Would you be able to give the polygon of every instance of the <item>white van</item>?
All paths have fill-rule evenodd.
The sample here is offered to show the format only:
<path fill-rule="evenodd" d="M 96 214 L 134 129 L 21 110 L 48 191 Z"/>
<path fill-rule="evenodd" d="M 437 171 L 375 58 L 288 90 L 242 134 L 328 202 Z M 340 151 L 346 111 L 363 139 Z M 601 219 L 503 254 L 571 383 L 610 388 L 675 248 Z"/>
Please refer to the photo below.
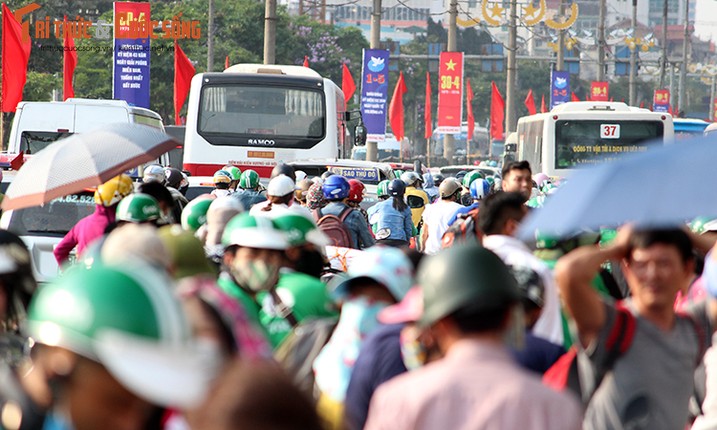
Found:
<path fill-rule="evenodd" d="M 43 149 L 53 142 L 73 134 L 86 132 L 106 124 L 117 123 L 130 123 L 143 124 L 165 131 L 161 116 L 157 113 L 148 109 L 130 106 L 125 100 L 102 100 L 75 98 L 70 98 L 63 102 L 20 102 L 17 108 L 10 133 L 8 148 L 8 153 L 15 154 L 23 152 L 25 156 L 30 156 Z M 167 155 L 157 161 L 163 165 L 169 165 L 169 159 Z M 136 174 L 141 172 L 132 172 Z"/>

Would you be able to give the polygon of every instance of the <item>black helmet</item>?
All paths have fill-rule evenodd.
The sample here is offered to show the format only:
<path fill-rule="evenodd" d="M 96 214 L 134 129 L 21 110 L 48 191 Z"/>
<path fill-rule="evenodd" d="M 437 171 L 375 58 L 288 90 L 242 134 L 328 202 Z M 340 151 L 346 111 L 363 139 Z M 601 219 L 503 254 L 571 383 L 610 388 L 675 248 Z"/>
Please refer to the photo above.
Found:
<path fill-rule="evenodd" d="M 23 241 L 16 235 L 6 230 L 0 230 L 0 286 L 4 291 L 8 304 L 7 319 L 4 323 L 14 324 L 18 323 L 17 319 L 23 315 L 37 286 L 32 270 L 31 255 Z"/>
<path fill-rule="evenodd" d="M 390 196 L 397 197 L 403 197 L 405 193 L 406 185 L 403 180 L 399 179 L 393 179 L 388 185 L 388 192 Z"/>
<path fill-rule="evenodd" d="M 330 171 L 327 170 L 327 171 L 321 174 L 321 177 L 322 181 L 326 181 L 327 178 L 334 175 L 334 173 Z"/>
<path fill-rule="evenodd" d="M 165 169 L 165 179 L 168 186 L 178 190 L 181 186 L 184 176 L 181 171 L 175 168 L 169 168 Z"/>
<path fill-rule="evenodd" d="M 273 169 L 271 173 L 270 180 L 282 174 L 287 176 L 292 179 L 292 181 L 296 182 L 295 169 L 291 166 L 282 162 L 276 165 Z"/>
<path fill-rule="evenodd" d="M 457 172 L 455 176 L 455 178 L 459 180 L 460 181 L 466 176 L 467 172 L 468 171 L 462 170 L 458 172 Z"/>
<path fill-rule="evenodd" d="M 433 174 L 434 186 L 438 187 L 445 178 L 443 174 L 439 173 L 435 173 L 437 174 Z"/>

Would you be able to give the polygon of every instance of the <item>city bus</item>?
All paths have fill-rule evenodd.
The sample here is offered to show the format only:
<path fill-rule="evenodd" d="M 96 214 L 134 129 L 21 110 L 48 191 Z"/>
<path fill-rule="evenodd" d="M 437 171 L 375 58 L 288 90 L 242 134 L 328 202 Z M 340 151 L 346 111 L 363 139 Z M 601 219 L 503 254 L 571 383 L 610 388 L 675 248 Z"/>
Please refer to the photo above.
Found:
<path fill-rule="evenodd" d="M 219 73 L 199 73 L 192 78 L 190 89 L 184 145 L 183 167 L 195 176 L 211 176 L 215 171 L 230 163 L 242 169 L 252 168 L 263 177 L 268 177 L 273 167 L 278 163 L 311 158 L 351 158 L 351 149 L 345 123 L 346 110 L 343 91 L 330 80 L 324 78 L 308 67 L 279 65 L 236 64 Z"/>
<path fill-rule="evenodd" d="M 473 160 L 488 156 L 490 151 L 489 136 L 488 130 L 484 127 L 481 127 L 476 123 L 474 127 L 474 132 L 472 140 L 470 143 L 470 150 L 469 157 Z M 461 123 L 461 133 L 453 134 L 454 140 L 454 157 L 462 158 L 464 162 L 467 148 L 467 134 L 468 129 L 466 120 Z M 431 154 L 442 157 L 444 148 L 444 142 L 446 134 L 442 133 L 436 128 L 433 133 L 431 140 L 432 147 Z"/>
<path fill-rule="evenodd" d="M 672 142 L 674 137 L 674 129 L 671 115 L 628 106 L 624 103 L 614 102 L 570 102 L 555 107 L 549 112 L 523 117 L 518 120 L 517 133 L 517 143 L 507 143 L 504 158 L 511 157 L 517 160 L 529 160 L 534 173 L 542 172 L 553 177 L 566 177 L 576 168 L 613 159 L 625 153 L 640 152 L 647 150 L 650 144 Z"/>

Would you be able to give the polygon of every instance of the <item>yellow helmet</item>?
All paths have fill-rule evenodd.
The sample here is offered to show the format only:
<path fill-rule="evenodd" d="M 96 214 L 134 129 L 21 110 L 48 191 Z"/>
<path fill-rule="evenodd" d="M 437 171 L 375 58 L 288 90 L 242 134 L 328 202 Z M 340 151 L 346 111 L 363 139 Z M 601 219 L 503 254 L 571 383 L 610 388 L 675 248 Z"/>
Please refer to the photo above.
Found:
<path fill-rule="evenodd" d="M 94 199 L 96 204 L 108 207 L 115 205 L 126 196 L 133 192 L 133 183 L 130 177 L 124 174 L 120 174 L 99 186 L 95 192 Z"/>

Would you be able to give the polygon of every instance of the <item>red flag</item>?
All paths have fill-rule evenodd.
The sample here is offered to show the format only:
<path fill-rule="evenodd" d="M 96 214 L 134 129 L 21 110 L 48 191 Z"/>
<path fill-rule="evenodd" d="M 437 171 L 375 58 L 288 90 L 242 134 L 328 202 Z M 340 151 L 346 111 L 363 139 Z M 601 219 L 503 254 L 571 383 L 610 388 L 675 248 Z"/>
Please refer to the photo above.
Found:
<path fill-rule="evenodd" d="M 348 104 L 350 99 L 352 98 L 356 90 L 356 86 L 353 78 L 348 68 L 345 63 L 342 66 L 342 90 L 344 94 L 344 98 L 346 103 Z"/>
<path fill-rule="evenodd" d="M 407 91 L 402 71 L 400 72 L 398 81 L 395 88 L 389 107 L 389 121 L 396 140 L 400 142 L 404 136 L 404 119 L 403 96 Z"/>
<path fill-rule="evenodd" d="M 473 94 L 469 79 L 466 79 L 466 100 L 467 122 L 467 139 L 468 141 L 472 140 L 474 134 L 475 124 L 475 120 L 472 105 L 473 98 Z"/>
<path fill-rule="evenodd" d="M 541 113 L 545 113 L 546 111 L 545 97 L 544 94 L 541 97 Z"/>
<path fill-rule="evenodd" d="M 640 106 L 638 107 L 643 108 L 644 108 L 644 101 L 645 100 L 641 101 Z"/>
<path fill-rule="evenodd" d="M 524 103 L 528 111 L 529 115 L 534 115 L 537 113 L 533 94 L 532 89 L 529 89 L 528 93 L 525 99 Z"/>
<path fill-rule="evenodd" d="M 228 69 L 230 66 L 230 59 L 228 55 L 225 58 L 225 69 Z"/>
<path fill-rule="evenodd" d="M 574 102 L 580 101 L 580 100 L 573 91 L 572 93 L 571 91 L 571 101 Z"/>
<path fill-rule="evenodd" d="M 305 56 L 304 59 L 303 63 L 303 67 L 307 67 L 308 68 L 310 67 L 308 59 L 308 56 Z"/>
<path fill-rule="evenodd" d="M 181 123 L 180 112 L 183 105 L 189 92 L 191 80 L 195 73 L 195 69 L 191 62 L 175 40 L 174 51 L 174 94 L 175 124 L 178 125 L 182 125 Z"/>
<path fill-rule="evenodd" d="M 18 103 L 22 100 L 23 89 L 26 82 L 27 70 L 27 66 L 31 49 L 31 43 L 29 39 L 23 41 L 23 34 L 21 24 L 17 21 L 8 7 L 3 2 L 2 10 L 2 112 L 15 112 Z"/>
<path fill-rule="evenodd" d="M 433 133 L 432 122 L 432 107 L 431 98 L 432 90 L 431 92 L 430 74 L 428 71 L 426 74 L 426 82 L 425 105 L 425 110 L 424 114 L 425 124 L 424 136 L 426 139 L 430 139 Z"/>
<path fill-rule="evenodd" d="M 75 49 L 74 39 L 68 30 L 68 26 L 65 26 L 64 33 L 63 69 L 63 100 L 74 97 L 73 78 L 74 72 L 77 62 L 77 53 Z M 67 23 L 67 18 L 65 15 L 64 22 Z"/>
<path fill-rule="evenodd" d="M 492 89 L 490 115 L 490 134 L 492 139 L 502 140 L 504 132 L 504 125 L 505 105 L 504 100 L 499 91 L 494 81 L 491 82 Z"/>

